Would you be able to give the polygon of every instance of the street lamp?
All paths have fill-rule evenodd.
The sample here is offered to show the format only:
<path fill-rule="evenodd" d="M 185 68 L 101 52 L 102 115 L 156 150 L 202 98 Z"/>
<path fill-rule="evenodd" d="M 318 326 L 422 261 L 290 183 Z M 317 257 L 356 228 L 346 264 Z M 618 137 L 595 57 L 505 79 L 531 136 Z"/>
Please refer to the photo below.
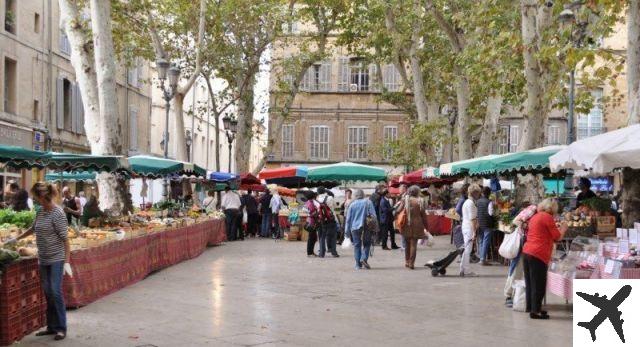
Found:
<path fill-rule="evenodd" d="M 158 74 L 158 78 L 160 82 L 159 88 L 162 90 L 163 98 L 165 101 L 166 116 L 165 117 L 165 131 L 164 131 L 162 143 L 164 151 L 164 158 L 168 159 L 169 127 L 169 122 L 170 102 L 175 95 L 180 74 L 180 69 L 174 65 L 173 66 L 166 60 L 161 58 L 156 63 Z M 163 185 L 163 196 L 166 201 L 169 197 L 169 192 L 168 188 L 169 184 L 167 177 L 165 175 Z M 168 75 L 169 82 L 169 86 L 165 88 L 165 82 Z"/>
<path fill-rule="evenodd" d="M 190 162 L 191 160 L 191 147 L 193 143 L 192 134 L 190 130 L 187 130 L 186 133 L 185 139 L 187 150 L 187 161 Z"/>
<path fill-rule="evenodd" d="M 223 125 L 228 142 L 229 154 L 228 168 L 228 172 L 231 173 L 232 148 L 233 141 L 235 140 L 235 136 L 237 132 L 237 128 L 238 122 L 236 119 L 233 119 L 227 115 L 225 115 L 222 120 L 223 121 Z"/>
<path fill-rule="evenodd" d="M 563 11 L 559 14 L 558 19 L 562 26 L 570 25 L 571 35 L 570 40 L 575 48 L 580 48 L 586 36 L 586 28 L 589 22 L 579 20 L 576 13 L 582 6 L 582 1 L 577 0 L 565 5 Z M 576 140 L 574 112 L 575 106 L 575 67 L 573 67 L 569 74 L 569 96 L 567 126 L 567 146 Z M 565 177 L 564 187 L 565 191 L 563 195 L 567 198 L 573 196 L 573 170 L 567 170 Z"/>

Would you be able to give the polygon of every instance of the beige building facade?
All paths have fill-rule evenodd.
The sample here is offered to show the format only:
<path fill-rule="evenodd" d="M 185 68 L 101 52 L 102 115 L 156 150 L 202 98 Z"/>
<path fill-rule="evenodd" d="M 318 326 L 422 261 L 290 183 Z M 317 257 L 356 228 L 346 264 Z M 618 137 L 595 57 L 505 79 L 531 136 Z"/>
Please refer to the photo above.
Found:
<path fill-rule="evenodd" d="M 345 161 L 355 162 L 383 167 L 390 171 L 396 169 L 390 163 L 389 152 L 384 150 L 386 143 L 397 139 L 409 130 L 408 117 L 403 111 L 392 105 L 379 100 L 381 88 L 376 65 L 367 63 L 364 58 L 348 55 L 345 49 L 333 46 L 334 55 L 323 61 L 315 63 L 306 73 L 291 108 L 291 112 L 281 129 L 273 129 L 274 115 L 270 116 L 269 137 L 274 143 L 272 152 L 268 154 L 268 167 L 276 167 L 294 165 L 314 166 Z M 401 86 L 400 76 L 392 64 L 381 67 L 382 83 L 388 90 L 395 91 L 400 90 Z M 279 80 L 292 78 L 288 76 L 283 77 L 278 69 L 272 69 L 270 80 L 270 115 L 279 108 L 277 93 Z M 296 49 L 289 47 L 276 45 L 272 54 L 275 60 L 280 60 L 290 55 Z"/>
<path fill-rule="evenodd" d="M 0 16 L 4 25 L 0 28 L 1 78 L 3 86 L 0 91 L 3 102 L 0 114 L 0 143 L 40 150 L 51 150 L 78 153 L 90 153 L 84 130 L 84 115 L 79 88 L 75 80 L 74 70 L 69 60 L 70 45 L 59 25 L 59 10 L 57 1 L 0 0 Z M 149 75 L 148 63 L 137 61 L 129 67 L 120 65 L 117 70 L 117 92 L 119 107 L 119 121 L 122 131 L 123 155 L 149 152 L 151 101 L 150 85 L 146 81 Z M 3 184 L 8 176 L 18 179 L 25 186 L 42 177 L 39 173 L 27 171 L 13 172 L 8 168 L 3 170 Z"/>

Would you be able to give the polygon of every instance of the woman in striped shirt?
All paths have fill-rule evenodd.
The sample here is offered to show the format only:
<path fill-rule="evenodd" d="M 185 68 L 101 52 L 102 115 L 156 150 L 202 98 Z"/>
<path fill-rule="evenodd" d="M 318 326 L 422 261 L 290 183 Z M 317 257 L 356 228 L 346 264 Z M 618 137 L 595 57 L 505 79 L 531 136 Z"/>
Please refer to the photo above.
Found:
<path fill-rule="evenodd" d="M 37 213 L 32 227 L 16 239 L 20 239 L 35 233 L 39 259 L 41 283 L 46 296 L 47 306 L 47 329 L 36 334 L 36 336 L 55 335 L 54 340 L 61 340 L 65 338 L 67 329 L 66 322 L 66 313 L 62 290 L 62 281 L 65 272 L 72 277 L 70 263 L 70 247 L 67 235 L 67 219 L 63 210 L 52 202 L 57 193 L 55 187 L 48 183 L 38 182 L 33 186 L 31 193 L 34 199 L 41 207 Z"/>

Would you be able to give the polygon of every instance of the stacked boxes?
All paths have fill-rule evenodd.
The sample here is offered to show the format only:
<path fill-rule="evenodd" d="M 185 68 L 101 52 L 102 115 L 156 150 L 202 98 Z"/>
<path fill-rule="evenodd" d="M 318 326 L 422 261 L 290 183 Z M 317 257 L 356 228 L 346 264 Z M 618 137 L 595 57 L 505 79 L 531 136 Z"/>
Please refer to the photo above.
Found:
<path fill-rule="evenodd" d="M 37 259 L 25 259 L 1 268 L 0 283 L 0 345 L 9 345 L 29 334 L 39 329 L 46 324 L 46 306 L 44 296 L 40 284 Z"/>

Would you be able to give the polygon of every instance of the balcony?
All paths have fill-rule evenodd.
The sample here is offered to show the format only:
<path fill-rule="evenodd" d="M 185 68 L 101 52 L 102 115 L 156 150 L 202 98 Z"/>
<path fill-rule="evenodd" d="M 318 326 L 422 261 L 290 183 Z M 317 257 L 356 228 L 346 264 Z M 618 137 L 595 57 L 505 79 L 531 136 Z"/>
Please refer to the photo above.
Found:
<path fill-rule="evenodd" d="M 579 140 L 598 135 L 602 134 L 608 131 L 606 127 L 577 127 L 577 140 Z"/>

